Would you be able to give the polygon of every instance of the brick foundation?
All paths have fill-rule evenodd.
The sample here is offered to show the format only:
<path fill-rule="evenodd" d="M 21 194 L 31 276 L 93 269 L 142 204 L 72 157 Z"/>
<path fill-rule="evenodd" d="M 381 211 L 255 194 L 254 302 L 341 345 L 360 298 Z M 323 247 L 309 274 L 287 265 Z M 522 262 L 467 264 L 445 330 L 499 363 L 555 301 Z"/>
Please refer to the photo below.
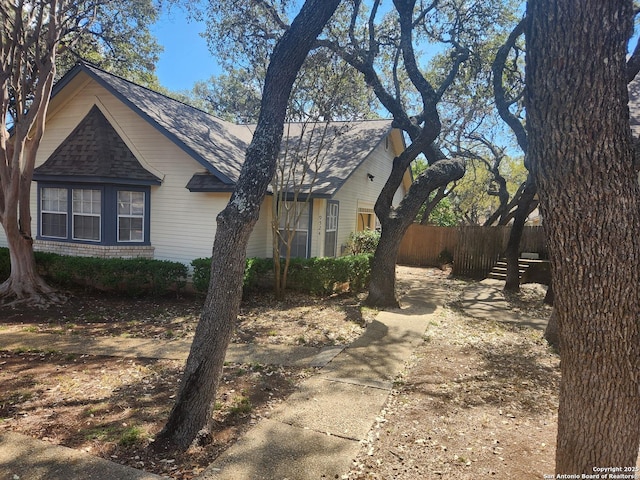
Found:
<path fill-rule="evenodd" d="M 36 240 L 34 243 L 34 250 L 70 256 L 106 258 L 141 258 L 154 259 L 154 246 L 130 245 L 108 246 L 100 245 L 82 244 L 59 242 Z"/>

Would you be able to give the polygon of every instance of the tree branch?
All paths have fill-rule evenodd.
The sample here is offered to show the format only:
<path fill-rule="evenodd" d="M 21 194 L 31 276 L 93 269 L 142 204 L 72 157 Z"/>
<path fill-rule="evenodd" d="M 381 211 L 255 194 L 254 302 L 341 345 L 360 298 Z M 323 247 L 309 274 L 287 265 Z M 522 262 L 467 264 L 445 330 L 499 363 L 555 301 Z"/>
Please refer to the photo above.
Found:
<path fill-rule="evenodd" d="M 527 22 L 526 16 L 518 24 L 510 34 L 506 42 L 499 49 L 492 65 L 493 83 L 494 95 L 497 109 L 500 116 L 503 120 L 512 130 L 520 147 L 526 155 L 528 147 L 528 140 L 525 128 L 518 118 L 511 112 L 509 108 L 511 104 L 507 99 L 504 84 L 504 79 L 503 75 L 507 59 L 510 51 L 515 45 L 518 39 L 524 32 Z"/>

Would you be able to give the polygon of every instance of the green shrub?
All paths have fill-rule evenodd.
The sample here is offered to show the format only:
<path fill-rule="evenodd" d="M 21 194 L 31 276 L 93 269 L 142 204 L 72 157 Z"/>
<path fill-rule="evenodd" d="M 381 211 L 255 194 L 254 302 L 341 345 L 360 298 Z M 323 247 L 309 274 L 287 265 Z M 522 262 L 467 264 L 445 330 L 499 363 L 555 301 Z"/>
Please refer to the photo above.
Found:
<path fill-rule="evenodd" d="M 211 258 L 197 258 L 192 261 L 191 264 L 193 268 L 192 281 L 193 286 L 196 291 L 203 293 L 207 292 L 210 279 L 211 269 Z"/>
<path fill-rule="evenodd" d="M 365 288 L 369 280 L 371 255 L 355 255 L 336 258 L 329 257 L 304 259 L 295 258 L 290 261 L 287 284 L 291 288 L 316 294 L 331 294 L 340 286 L 347 284 L 352 291 L 359 291 Z M 247 262 L 244 277 L 244 289 L 251 289 L 258 285 L 273 269 L 273 263 L 272 259 L 249 258 Z M 200 292 L 207 292 L 209 283 L 211 260 L 202 258 L 191 262 L 194 268 L 193 281 L 194 288 Z"/>
<path fill-rule="evenodd" d="M 256 287 L 260 281 L 265 275 L 273 270 L 273 263 L 272 259 L 266 258 L 248 258 L 246 262 L 245 270 L 243 278 L 243 287 L 246 289 L 252 289 Z M 193 269 L 192 283 L 195 290 L 201 293 L 206 293 L 209 286 L 211 271 L 211 258 L 198 258 L 191 262 Z"/>
<path fill-rule="evenodd" d="M 186 286 L 187 268 L 184 264 L 177 262 L 137 258 L 131 259 L 82 257 L 66 256 L 45 252 L 35 252 L 36 263 L 39 273 L 50 283 L 63 287 L 81 286 L 90 289 L 96 289 L 113 291 L 130 295 L 150 294 L 157 295 L 166 293 L 172 289 L 179 290 Z M 10 262 L 8 248 L 0 248 L 0 278 L 7 279 L 10 273 Z"/>
<path fill-rule="evenodd" d="M 369 254 L 374 254 L 380 239 L 380 233 L 372 230 L 364 230 L 362 231 L 354 232 L 350 233 L 347 245 L 348 250 L 352 255 Z"/>
<path fill-rule="evenodd" d="M 273 259 L 269 258 L 260 258 L 255 257 L 247 259 L 243 280 L 243 287 L 246 289 L 252 289 L 256 288 L 265 275 L 273 271 L 274 268 Z"/>

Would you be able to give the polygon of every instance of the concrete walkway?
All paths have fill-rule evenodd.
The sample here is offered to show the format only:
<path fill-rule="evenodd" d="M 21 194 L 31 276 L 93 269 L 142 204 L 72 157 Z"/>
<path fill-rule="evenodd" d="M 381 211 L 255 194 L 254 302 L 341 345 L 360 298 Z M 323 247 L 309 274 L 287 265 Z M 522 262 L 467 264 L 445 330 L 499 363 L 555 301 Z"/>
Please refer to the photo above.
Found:
<path fill-rule="evenodd" d="M 199 479 L 242 480 L 308 480 L 339 478 L 348 471 L 391 392 L 393 383 L 422 338 L 430 320 L 439 305 L 444 303 L 447 293 L 431 288 L 413 288 L 404 296 L 402 309 L 380 312 L 361 337 L 346 348 L 262 347 L 247 345 L 231 345 L 227 355 L 229 361 L 256 362 L 289 365 L 323 367 L 320 373 L 303 382 L 295 393 L 267 418 L 263 419 L 200 475 Z M 128 468 L 79 452 L 11 433 L 0 435 L 0 479 L 58 480 L 83 479 L 109 480 L 118 479 L 152 479 L 160 477 Z M 188 342 L 137 339 L 97 338 L 90 339 L 0 330 L 0 349 L 33 348 L 75 353 L 85 353 L 133 357 L 184 359 L 188 353 Z"/>

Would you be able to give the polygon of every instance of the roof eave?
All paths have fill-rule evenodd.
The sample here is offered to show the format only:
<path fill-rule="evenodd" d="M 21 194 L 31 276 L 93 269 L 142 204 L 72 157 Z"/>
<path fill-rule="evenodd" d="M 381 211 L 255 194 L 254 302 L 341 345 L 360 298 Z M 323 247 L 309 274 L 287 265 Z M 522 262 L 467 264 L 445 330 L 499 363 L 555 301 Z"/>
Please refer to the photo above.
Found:
<path fill-rule="evenodd" d="M 56 175 L 34 173 L 33 180 L 40 182 L 63 183 L 81 183 L 122 185 L 143 186 L 161 185 L 162 181 L 158 179 L 143 179 L 121 178 L 112 177 L 92 176 L 57 175 Z"/>

